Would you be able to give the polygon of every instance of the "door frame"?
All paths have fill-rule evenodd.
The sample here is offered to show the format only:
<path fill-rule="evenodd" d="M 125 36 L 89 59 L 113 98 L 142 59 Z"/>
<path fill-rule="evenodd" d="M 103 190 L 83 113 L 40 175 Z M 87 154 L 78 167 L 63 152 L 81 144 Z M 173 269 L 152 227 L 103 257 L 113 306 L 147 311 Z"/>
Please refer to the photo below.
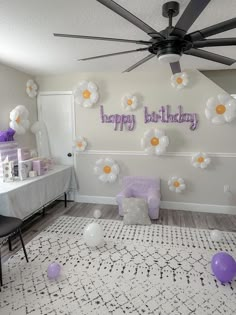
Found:
<path fill-rule="evenodd" d="M 39 92 L 37 96 L 37 118 L 39 121 L 42 116 L 41 104 L 40 99 L 41 96 L 60 95 L 71 95 L 71 113 L 72 133 L 72 144 L 76 136 L 76 131 L 75 112 L 75 107 L 74 96 L 72 91 L 46 91 L 42 92 Z M 72 151 L 73 157 L 73 164 L 72 166 L 74 170 L 74 174 L 76 174 L 76 153 L 75 155 Z M 74 200 L 74 191 L 70 191 L 68 197 L 69 200 Z M 77 177 L 76 180 L 77 182 Z"/>
<path fill-rule="evenodd" d="M 41 96 L 60 95 L 71 95 L 71 105 L 70 103 L 71 109 L 71 115 L 72 133 L 72 144 L 76 137 L 76 136 L 75 109 L 74 96 L 72 91 L 46 91 L 44 92 L 39 92 L 38 96 L 37 97 L 37 119 L 40 120 L 42 116 L 42 112 L 40 98 Z M 72 151 L 73 155 L 73 164 L 75 168 L 76 161 L 76 157 L 74 153 Z"/>
<path fill-rule="evenodd" d="M 76 135 L 75 116 L 75 109 L 74 100 L 74 96 L 72 91 L 46 91 L 44 92 L 39 92 L 39 94 L 37 96 L 37 119 L 40 120 L 42 111 L 41 110 L 41 105 L 40 98 L 41 96 L 58 95 L 71 95 L 71 113 L 72 131 L 72 141 L 75 139 Z"/>

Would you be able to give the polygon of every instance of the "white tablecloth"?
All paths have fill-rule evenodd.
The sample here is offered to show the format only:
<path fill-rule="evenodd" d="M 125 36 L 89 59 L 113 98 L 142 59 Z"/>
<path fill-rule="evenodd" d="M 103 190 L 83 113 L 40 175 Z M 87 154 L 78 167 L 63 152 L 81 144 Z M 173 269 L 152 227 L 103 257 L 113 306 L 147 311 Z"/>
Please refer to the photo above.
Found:
<path fill-rule="evenodd" d="M 65 192 L 71 189 L 75 189 L 75 179 L 73 169 L 73 167 L 69 166 L 56 165 L 53 170 L 49 171 L 44 175 L 22 181 L 17 181 L 6 183 L 0 183 L 0 214 L 8 216 L 13 216 L 22 219 L 26 218 L 49 202 L 56 199 Z"/>

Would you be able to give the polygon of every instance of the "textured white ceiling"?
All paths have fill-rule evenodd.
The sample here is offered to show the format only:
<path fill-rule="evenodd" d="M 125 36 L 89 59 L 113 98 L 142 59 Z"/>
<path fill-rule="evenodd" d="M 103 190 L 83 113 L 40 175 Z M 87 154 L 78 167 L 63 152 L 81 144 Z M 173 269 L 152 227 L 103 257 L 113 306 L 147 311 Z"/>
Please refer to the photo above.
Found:
<path fill-rule="evenodd" d="M 31 74 L 38 75 L 58 74 L 69 72 L 75 72 L 114 71 L 121 72 L 147 55 L 147 52 L 143 52 L 88 61 L 76 61 L 80 58 L 126 50 L 136 49 L 142 47 L 134 44 L 76 39 L 58 38 L 53 37 L 53 32 L 86 35 L 148 40 L 149 38 L 146 34 L 95 0 L 12 0 L 0 0 L 0 62 L 7 64 Z M 163 29 L 168 25 L 168 20 L 162 16 L 162 5 L 167 0 L 115 0 L 121 5 L 158 31 Z M 212 0 L 204 11 L 191 28 L 189 32 L 194 31 L 236 16 L 236 0 Z M 201 70 L 212 69 L 236 69 L 236 64 L 229 67 L 213 62 L 190 56 L 182 56 L 181 61 L 182 69 L 193 68 Z M 133 71 L 157 71 L 162 68 L 155 57 Z M 205 49 L 236 59 L 236 46 L 232 47 L 219 47 Z M 236 37 L 236 29 L 221 34 L 214 37 Z M 180 0 L 180 15 L 190 0 Z M 178 17 L 173 20 L 177 21 Z"/>

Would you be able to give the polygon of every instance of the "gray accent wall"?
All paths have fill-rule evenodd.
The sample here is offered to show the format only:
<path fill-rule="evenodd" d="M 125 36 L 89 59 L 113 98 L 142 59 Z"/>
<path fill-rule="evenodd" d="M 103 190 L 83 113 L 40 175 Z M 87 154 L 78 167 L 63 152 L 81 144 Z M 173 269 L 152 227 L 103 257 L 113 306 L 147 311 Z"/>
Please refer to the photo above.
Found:
<path fill-rule="evenodd" d="M 236 70 L 232 69 L 233 70 L 224 70 L 206 71 L 202 71 L 203 74 L 218 85 L 230 94 L 236 94 Z"/>

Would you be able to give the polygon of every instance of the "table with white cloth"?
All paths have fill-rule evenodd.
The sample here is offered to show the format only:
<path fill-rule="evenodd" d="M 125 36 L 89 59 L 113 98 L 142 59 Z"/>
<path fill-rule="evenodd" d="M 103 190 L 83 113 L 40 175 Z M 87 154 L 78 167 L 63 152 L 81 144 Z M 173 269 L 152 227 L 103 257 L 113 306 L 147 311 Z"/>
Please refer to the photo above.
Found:
<path fill-rule="evenodd" d="M 75 178 L 73 168 L 72 166 L 55 165 L 54 170 L 49 170 L 46 174 L 22 181 L 18 180 L 17 181 L 0 183 L 0 215 L 13 216 L 21 219 L 25 219 L 40 209 L 42 209 L 45 205 L 58 198 L 70 190 L 75 188 Z"/>

